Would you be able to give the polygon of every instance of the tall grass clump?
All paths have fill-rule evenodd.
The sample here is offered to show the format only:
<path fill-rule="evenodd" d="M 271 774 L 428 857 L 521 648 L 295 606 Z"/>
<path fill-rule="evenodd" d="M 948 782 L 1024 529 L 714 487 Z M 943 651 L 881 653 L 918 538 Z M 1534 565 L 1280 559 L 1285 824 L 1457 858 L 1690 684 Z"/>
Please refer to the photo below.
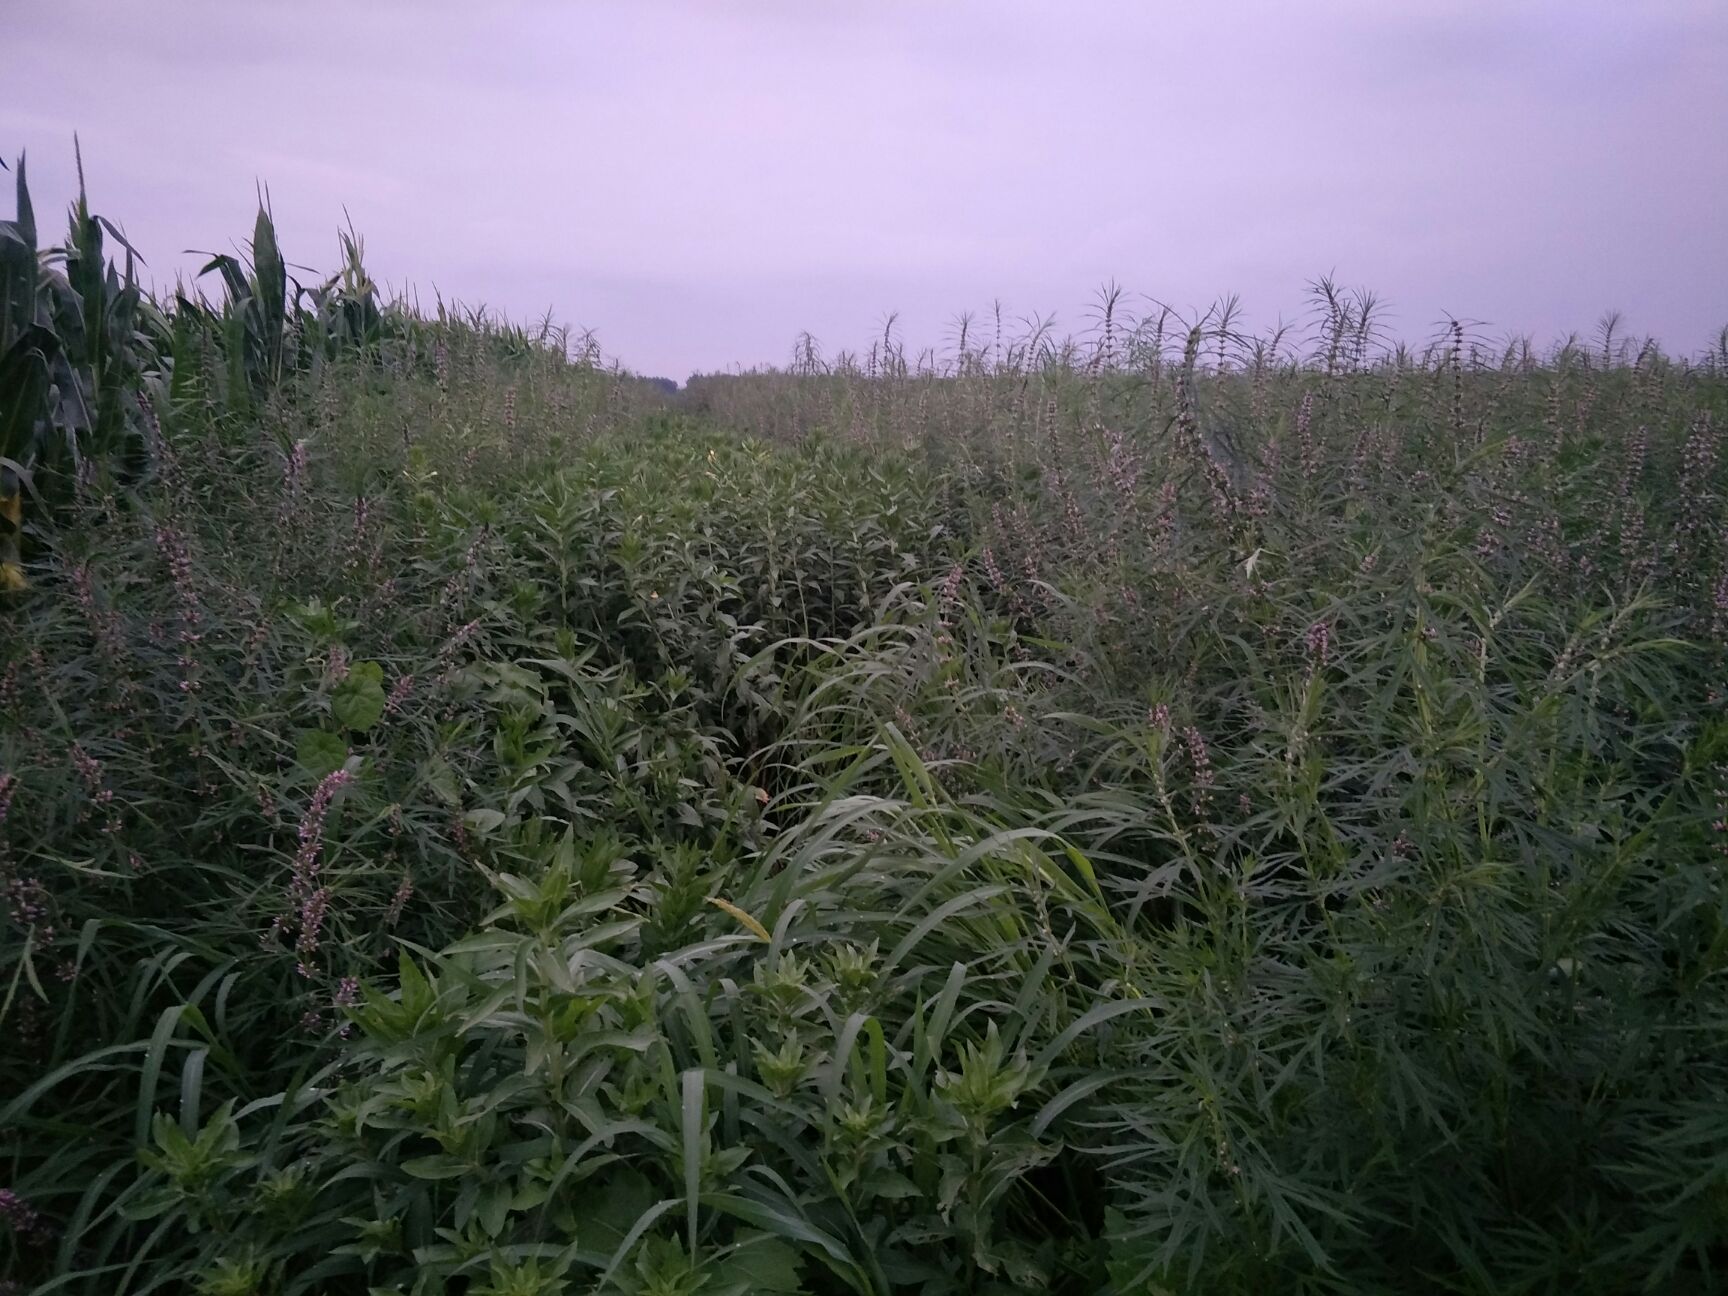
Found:
<path fill-rule="evenodd" d="M 945 352 L 908 357 L 895 323 L 855 356 L 801 338 L 788 369 L 698 380 L 675 398 L 555 330 L 382 299 L 349 232 L 340 273 L 310 289 L 290 280 L 265 210 L 245 257 L 212 260 L 217 301 L 190 290 L 154 304 L 106 265 L 81 201 L 68 248 L 38 248 L 26 203 L 0 249 L 32 304 L 8 308 L 3 426 L 30 432 L 7 481 L 30 500 L 0 637 L 0 1269 L 21 1291 L 254 1293 L 1695 1292 L 1720 1284 L 1728 1233 L 1725 645 L 1728 641 L 1723 359 L 1675 359 L 1610 327 L 1544 353 L 1449 325 L 1425 350 L 1386 343 L 1374 299 L 1320 282 L 1310 330 L 1251 337 L 1233 300 L 1195 321 L 1106 290 L 1085 336 L 964 316 Z M 113 435 L 40 400 L 40 373 L 62 364 L 110 405 Z M 120 351 L 67 343 L 97 295 Z"/>

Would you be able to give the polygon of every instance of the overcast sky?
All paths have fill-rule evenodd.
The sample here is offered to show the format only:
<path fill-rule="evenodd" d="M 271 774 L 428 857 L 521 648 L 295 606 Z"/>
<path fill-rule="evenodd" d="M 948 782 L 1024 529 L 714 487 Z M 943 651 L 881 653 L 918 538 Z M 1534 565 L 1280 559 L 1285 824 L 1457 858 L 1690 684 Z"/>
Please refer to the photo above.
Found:
<path fill-rule="evenodd" d="M 1724 0 L 1334 0 L 1156 3 L 1151 0 L 552 0 L 484 3 L 194 0 L 0 0 L 0 153 L 28 150 L 39 219 L 53 219 L 72 191 L 72 132 L 80 133 L 93 205 L 125 228 L 158 279 L 171 279 L 183 249 L 230 249 L 250 232 L 255 180 L 268 184 L 288 259 L 326 271 L 347 208 L 381 280 L 597 328 L 607 349 L 637 370 L 670 375 L 785 359 L 805 327 L 832 350 L 865 342 L 889 310 L 900 310 L 909 343 L 940 342 L 956 312 L 1001 298 L 1013 312 L 1046 311 L 1079 332 L 1087 301 L 1105 278 L 1185 307 L 1240 292 L 1256 325 L 1302 316 L 1304 283 L 1325 271 L 1389 298 L 1397 331 L 1423 339 L 1446 311 L 1484 322 L 1488 333 L 1589 331 L 1606 307 L 1680 351 L 1699 350 L 1728 319 L 1728 7 Z"/>

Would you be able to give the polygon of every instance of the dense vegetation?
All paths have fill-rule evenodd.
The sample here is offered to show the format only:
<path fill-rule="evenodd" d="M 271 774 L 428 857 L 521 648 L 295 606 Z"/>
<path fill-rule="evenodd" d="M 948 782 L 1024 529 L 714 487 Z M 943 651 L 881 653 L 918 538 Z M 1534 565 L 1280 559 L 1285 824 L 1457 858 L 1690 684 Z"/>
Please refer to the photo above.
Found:
<path fill-rule="evenodd" d="M 1084 339 L 967 322 L 944 354 L 907 361 L 891 327 L 866 357 L 828 360 L 805 338 L 788 370 L 702 380 L 676 400 L 554 334 L 381 302 L 350 239 L 343 273 L 313 290 L 292 285 L 263 214 L 247 260 L 216 259 L 222 298 L 153 302 L 104 257 L 104 225 L 79 205 L 67 246 L 41 253 L 19 173 L 20 220 L 0 229 L 0 496 L 21 528 L 0 636 L 0 1271 L 39 1292 L 917 1293 L 1701 1291 L 1728 1264 L 1728 730 L 1723 689 L 1728 623 L 1728 353 L 1686 362 L 1603 335 L 1541 355 L 1449 330 L 1423 353 L 1380 346 L 1372 301 L 1323 284 L 1305 337 L 1244 338 L 1225 311 L 1130 320 L 1112 293 Z"/>

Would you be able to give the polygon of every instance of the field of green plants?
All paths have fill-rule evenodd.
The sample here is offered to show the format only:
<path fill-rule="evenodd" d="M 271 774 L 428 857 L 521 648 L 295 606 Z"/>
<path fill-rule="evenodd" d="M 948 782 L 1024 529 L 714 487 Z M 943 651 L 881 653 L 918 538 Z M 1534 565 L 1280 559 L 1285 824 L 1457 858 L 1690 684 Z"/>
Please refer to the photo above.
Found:
<path fill-rule="evenodd" d="M 1231 303 L 1193 320 L 1107 293 L 1078 338 L 994 317 L 961 320 L 945 348 L 908 356 L 892 323 L 866 352 L 828 357 L 806 337 L 785 369 L 700 379 L 675 396 L 602 362 L 592 344 L 451 308 L 424 315 L 380 295 L 351 236 L 333 279 L 296 284 L 262 212 L 248 251 L 165 298 L 145 294 L 117 229 L 77 206 L 64 244 L 31 215 L 20 165 L 18 218 L 0 229 L 0 1275 L 14 1292 L 724 1296 L 752 1293 L 1690 1293 L 1715 1289 L 1728 1264 L 1728 352 L 1682 359 L 1603 327 L 1548 351 L 1450 326 L 1422 349 L 1385 343 L 1374 299 L 1319 283 L 1309 325 L 1274 337 L 1242 334 Z"/>

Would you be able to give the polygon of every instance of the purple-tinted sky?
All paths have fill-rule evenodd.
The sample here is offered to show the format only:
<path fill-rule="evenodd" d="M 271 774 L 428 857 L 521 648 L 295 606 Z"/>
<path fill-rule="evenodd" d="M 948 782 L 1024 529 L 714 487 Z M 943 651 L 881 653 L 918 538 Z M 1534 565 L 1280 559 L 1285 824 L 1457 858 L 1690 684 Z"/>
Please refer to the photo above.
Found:
<path fill-rule="evenodd" d="M 1620 307 L 1630 328 L 1685 352 L 1701 348 L 1728 319 L 1728 9 L 1724 0 L 1336 0 L 1163 3 L 1140 0 L 612 0 L 463 3 L 325 0 L 0 0 L 0 152 L 28 149 L 39 215 L 51 218 L 72 191 L 72 131 L 80 132 L 94 206 L 122 225 L 160 279 L 171 277 L 183 248 L 229 248 L 249 232 L 255 179 L 268 184 L 289 259 L 328 270 L 346 206 L 380 279 L 597 328 L 608 349 L 639 370 L 671 374 L 785 359 L 795 332 L 808 327 L 831 349 L 859 344 L 896 308 L 912 345 L 942 341 L 956 312 L 1002 298 L 1013 312 L 1048 311 L 1079 332 L 1087 300 L 1106 277 L 1184 307 L 1240 292 L 1255 326 L 1302 315 L 1304 282 L 1327 270 L 1390 298 L 1395 330 L 1422 339 L 1446 311 L 1547 340 Z"/>

